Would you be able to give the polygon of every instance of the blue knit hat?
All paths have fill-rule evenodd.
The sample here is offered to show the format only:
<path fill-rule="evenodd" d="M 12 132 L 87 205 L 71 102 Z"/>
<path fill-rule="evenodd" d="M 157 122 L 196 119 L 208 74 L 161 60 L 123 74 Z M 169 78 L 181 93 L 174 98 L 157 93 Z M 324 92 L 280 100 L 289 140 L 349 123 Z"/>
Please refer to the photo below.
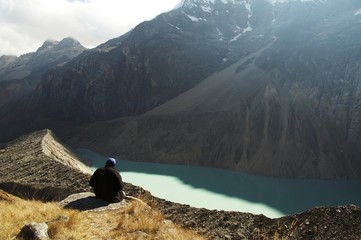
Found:
<path fill-rule="evenodd" d="M 115 166 L 116 164 L 116 160 L 113 158 L 108 158 L 106 164 L 109 164 Z"/>

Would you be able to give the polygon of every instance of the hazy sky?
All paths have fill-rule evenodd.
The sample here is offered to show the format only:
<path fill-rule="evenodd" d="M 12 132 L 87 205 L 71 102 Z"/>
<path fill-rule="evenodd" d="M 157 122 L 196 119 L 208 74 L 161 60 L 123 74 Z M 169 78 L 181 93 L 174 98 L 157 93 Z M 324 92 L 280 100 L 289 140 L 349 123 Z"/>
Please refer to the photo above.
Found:
<path fill-rule="evenodd" d="M 0 0 L 0 56 L 12 54 L 19 55 L 30 52 L 34 52 L 45 40 L 50 39 L 59 41 L 65 37 L 72 37 L 80 41 L 82 45 L 89 48 L 94 47 L 108 40 L 119 36 L 131 29 L 144 20 L 149 20 L 161 13 L 170 10 L 176 6 L 181 0 Z"/>

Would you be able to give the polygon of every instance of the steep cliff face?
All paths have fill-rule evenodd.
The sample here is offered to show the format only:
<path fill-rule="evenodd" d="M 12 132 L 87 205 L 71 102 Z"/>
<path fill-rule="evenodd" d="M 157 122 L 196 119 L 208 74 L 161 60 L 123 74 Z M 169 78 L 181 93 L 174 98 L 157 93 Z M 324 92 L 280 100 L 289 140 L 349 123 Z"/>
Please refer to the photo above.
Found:
<path fill-rule="evenodd" d="M 22 120 L 31 114 L 34 108 L 47 124 L 52 124 L 72 144 L 93 149 L 124 158 L 151 161 L 196 164 L 234 169 L 272 176 L 328 178 L 360 178 L 361 174 L 360 79 L 361 48 L 359 42 L 361 31 L 361 2 L 356 0 L 317 0 L 313 1 L 297 0 L 185 0 L 179 7 L 152 20 L 141 24 L 124 36 L 110 41 L 45 74 L 36 89 L 31 108 L 24 107 L 25 114 L 15 115 Z M 111 119 L 75 131 L 64 131 L 64 125 L 54 125 L 54 120 L 85 122 Z M 5 119 L 10 126 L 14 118 L 10 115 Z M 3 136 L 9 132 L 8 128 L 1 131 Z M 115 119 L 124 116 L 132 118 Z"/>
<path fill-rule="evenodd" d="M 43 45 L 35 52 L 24 54 L 19 57 L 13 56 L 1 56 L 0 61 L 0 81 L 3 81 L 19 79 L 23 79 L 27 77 L 32 74 L 36 74 L 39 76 L 44 73 L 44 71 L 58 64 L 64 63 L 75 57 L 84 51 L 85 49 L 77 40 L 70 38 L 65 38 L 59 42 L 57 41 L 49 40 L 45 41 Z"/>
<path fill-rule="evenodd" d="M 230 64 L 241 56 L 246 55 L 266 44 L 271 38 L 270 33 L 265 33 L 263 37 L 250 37 L 242 41 L 241 36 L 251 31 L 249 6 L 242 3 L 223 3 L 219 1 L 212 3 L 194 3 L 190 1 L 185 3 L 177 9 L 160 15 L 152 21 L 144 22 L 121 38 L 115 39 L 98 47 L 91 52 L 45 75 L 38 88 L 37 97 L 41 103 L 45 103 L 50 108 L 62 113 L 60 117 L 64 119 L 77 119 L 81 121 L 92 121 L 108 119 L 116 117 L 141 114 L 193 87 L 206 77 Z M 271 24 L 271 18 L 267 23 L 263 16 L 254 24 L 258 26 Z M 269 2 L 259 3 L 266 6 L 270 7 Z M 76 104 L 71 100 L 75 95 L 77 99 Z M 58 86 L 65 86 L 59 90 Z"/>
<path fill-rule="evenodd" d="M 348 97 L 348 104 L 333 104 L 330 95 L 337 98 L 337 94 L 331 94 L 338 88 L 345 89 L 344 85 L 339 86 L 335 85 L 327 90 L 323 84 L 311 84 L 304 80 L 289 82 L 287 77 L 281 76 L 278 70 L 265 71 L 256 64 L 257 60 L 268 55 L 271 48 L 276 41 L 256 54 L 250 56 L 211 76 L 195 87 L 140 117 L 103 122 L 90 125 L 69 140 L 71 144 L 94 149 L 107 154 L 111 153 L 127 159 L 149 160 L 159 162 L 170 162 L 180 164 L 194 164 L 233 169 L 265 175 L 287 177 L 322 178 L 360 178 L 361 174 L 360 162 L 359 141 L 351 138 L 350 131 L 357 135 L 358 130 L 350 125 L 358 115 L 348 111 L 348 106 L 360 101 L 359 94 L 353 95 L 339 93 L 343 98 Z M 327 101 L 322 94 L 330 96 Z M 248 63 L 252 58 L 256 61 Z"/>
<path fill-rule="evenodd" d="M 244 43 L 250 41 L 250 35 L 261 29 L 272 29 L 269 42 L 251 53 L 246 55 L 226 68 L 212 75 L 193 88 L 138 118 L 94 124 L 71 142 L 93 147 L 102 152 L 115 152 L 120 156 L 128 158 L 185 164 L 195 164 L 236 169 L 243 171 L 272 176 L 326 178 L 361 178 L 360 148 L 360 120 L 359 115 L 361 46 L 357 43 L 361 30 L 359 10 L 360 5 L 355 1 L 347 1 L 341 6 L 334 1 L 303 2 L 297 1 L 267 3 L 261 11 L 272 11 L 271 25 L 264 25 L 252 28 L 248 34 L 238 36 Z M 94 141 L 93 134 L 104 131 L 110 141 L 103 138 Z M 195 2 L 184 2 L 185 6 L 192 3 L 197 6 Z M 113 132 L 107 131 L 111 124 Z M 86 139 L 93 139 L 92 144 Z M 303 17 L 307 12 L 308 18 Z M 205 1 L 212 5 L 212 1 Z"/>
<path fill-rule="evenodd" d="M 47 40 L 43 45 L 34 52 L 22 55 L 20 57 L 12 56 L 0 56 L 0 107 L 20 99 L 24 99 L 27 95 L 31 94 L 37 84 L 40 80 L 42 75 L 49 69 L 59 64 L 63 64 L 66 62 L 82 53 L 85 49 L 77 40 L 70 38 L 65 38 L 59 42 Z"/>
<path fill-rule="evenodd" d="M 356 24 L 358 20 L 357 10 L 360 4 L 353 0 L 347 0 L 341 4 L 332 0 L 326 1 L 272 1 L 268 0 L 246 1 L 200 1 L 190 0 L 181 2 L 178 8 L 160 15 L 152 21 L 144 22 L 125 35 L 104 44 L 75 60 L 46 74 L 39 85 L 35 95 L 39 104 L 46 103 L 42 107 L 57 112 L 57 118 L 82 122 L 104 120 L 117 117 L 141 114 L 188 90 L 213 73 L 264 47 L 276 38 L 284 45 L 278 45 L 293 61 L 279 62 L 279 66 L 295 73 L 299 64 L 294 58 L 300 58 L 297 52 L 291 53 L 294 46 L 300 49 L 309 42 L 309 37 L 316 37 L 315 41 L 321 41 L 323 36 L 315 36 L 316 32 L 323 35 L 321 29 L 329 29 L 332 24 L 339 24 L 340 31 L 347 25 Z M 276 50 L 269 62 L 275 64 L 278 59 L 285 60 Z M 301 59 L 298 61 L 312 61 L 309 59 Z"/>

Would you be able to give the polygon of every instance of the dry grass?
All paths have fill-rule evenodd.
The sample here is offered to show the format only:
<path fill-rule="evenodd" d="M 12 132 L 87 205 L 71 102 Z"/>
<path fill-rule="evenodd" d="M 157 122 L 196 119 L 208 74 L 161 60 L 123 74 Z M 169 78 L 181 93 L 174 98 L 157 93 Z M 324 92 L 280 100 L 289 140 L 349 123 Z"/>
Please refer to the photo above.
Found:
<path fill-rule="evenodd" d="M 205 239 L 191 231 L 183 229 L 164 219 L 162 214 L 141 203 L 133 202 L 127 206 L 118 210 L 98 212 L 82 212 L 63 209 L 55 203 L 44 203 L 37 201 L 26 201 L 12 196 L 0 190 L 0 217 L 2 224 L 0 231 L 0 239 L 13 239 L 24 225 L 33 222 L 47 222 L 49 226 L 49 235 L 51 239 L 74 239 L 72 240 L 81 239 L 173 239 L 177 240 L 196 239 Z"/>

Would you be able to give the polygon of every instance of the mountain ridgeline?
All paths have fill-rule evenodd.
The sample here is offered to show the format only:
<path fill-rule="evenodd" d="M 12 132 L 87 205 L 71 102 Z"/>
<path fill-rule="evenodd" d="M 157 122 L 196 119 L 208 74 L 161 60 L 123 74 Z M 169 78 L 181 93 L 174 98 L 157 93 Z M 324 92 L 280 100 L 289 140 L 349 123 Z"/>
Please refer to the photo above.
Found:
<path fill-rule="evenodd" d="M 51 68 L 60 64 L 63 64 L 83 52 L 86 48 L 82 46 L 79 42 L 72 38 L 67 37 L 60 41 L 49 40 L 45 41 L 43 45 L 34 52 L 22 55 L 18 57 L 9 55 L 0 56 L 0 107 L 4 106 L 13 101 L 17 101 L 32 93 L 44 73 Z"/>
<path fill-rule="evenodd" d="M 128 159 L 219 167 L 278 177 L 333 178 L 361 178 L 361 58 L 361 2 L 357 0 L 283 0 L 185 0 L 174 10 L 161 14 L 151 21 L 143 22 L 126 34 L 85 52 L 62 65 L 49 70 L 44 74 L 29 98 L 16 105 L 10 103 L 1 108 L 8 110 L 0 115 L 1 129 L 1 142 L 36 128 L 50 127 L 72 146 L 89 148 L 102 153 Z"/>

